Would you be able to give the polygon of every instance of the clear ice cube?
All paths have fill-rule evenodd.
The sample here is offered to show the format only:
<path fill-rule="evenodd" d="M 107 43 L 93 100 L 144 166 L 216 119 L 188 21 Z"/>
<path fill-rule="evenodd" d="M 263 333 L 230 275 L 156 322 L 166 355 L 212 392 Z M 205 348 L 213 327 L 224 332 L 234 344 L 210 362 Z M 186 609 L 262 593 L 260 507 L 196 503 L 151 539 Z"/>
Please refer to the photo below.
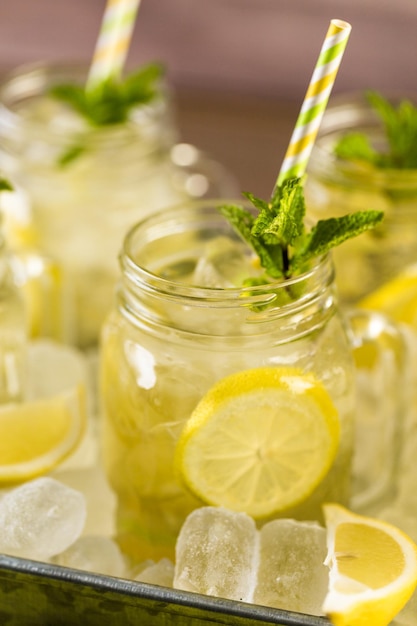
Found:
<path fill-rule="evenodd" d="M 117 500 L 115 494 L 111 489 L 102 467 L 97 464 L 94 466 L 77 469 L 67 469 L 65 462 L 50 474 L 51 476 L 60 482 L 84 495 L 86 502 L 86 518 L 83 530 L 83 535 L 97 535 L 111 537 L 115 532 L 115 515 Z"/>
<path fill-rule="evenodd" d="M 30 400 L 50 397 L 68 390 L 80 384 L 84 384 L 89 393 L 89 376 L 88 363 L 85 355 L 75 348 L 57 343 L 48 339 L 38 339 L 30 342 L 27 349 L 27 357 L 26 364 L 27 370 L 26 399 Z"/>
<path fill-rule="evenodd" d="M 196 265 L 192 280 L 192 284 L 196 286 L 221 289 L 224 288 L 233 287 L 234 285 L 223 277 L 217 270 L 215 266 L 211 262 L 202 256 L 198 261 Z"/>
<path fill-rule="evenodd" d="M 0 552 L 15 556 L 44 561 L 68 548 L 81 534 L 86 520 L 86 504 L 84 496 L 78 492 L 49 477 L 43 477 L 28 482 L 9 491 L 0 501 Z"/>
<path fill-rule="evenodd" d="M 134 580 L 141 582 L 159 585 L 171 588 L 173 587 L 174 571 L 174 565 L 171 560 L 167 558 L 164 558 L 155 563 L 153 562 L 147 564 L 134 578 Z"/>
<path fill-rule="evenodd" d="M 289 519 L 269 521 L 260 531 L 260 555 L 257 580 L 253 601 L 257 604 L 314 615 L 322 614 L 321 608 L 328 588 L 328 569 L 323 563 L 327 553 L 325 529 L 315 522 L 299 522 Z"/>
<path fill-rule="evenodd" d="M 197 286 L 220 289 L 241 286 L 243 279 L 251 276 L 255 276 L 259 273 L 252 261 L 252 257 L 248 257 L 248 248 L 240 241 L 232 240 L 226 237 L 220 236 L 207 243 L 203 253 L 198 260 L 191 281 L 193 285 Z"/>
<path fill-rule="evenodd" d="M 123 577 L 127 575 L 127 569 L 125 560 L 118 546 L 112 539 L 101 536 L 86 535 L 81 537 L 63 552 L 54 558 L 54 562 L 62 566 L 93 572 L 115 577 Z"/>
<path fill-rule="evenodd" d="M 176 559 L 174 581 L 174 588 L 208 595 L 249 602 L 252 598 L 255 583 L 258 535 L 254 521 L 244 513 L 239 513 L 216 507 L 202 507 L 192 512 L 183 524 L 176 543 Z"/>

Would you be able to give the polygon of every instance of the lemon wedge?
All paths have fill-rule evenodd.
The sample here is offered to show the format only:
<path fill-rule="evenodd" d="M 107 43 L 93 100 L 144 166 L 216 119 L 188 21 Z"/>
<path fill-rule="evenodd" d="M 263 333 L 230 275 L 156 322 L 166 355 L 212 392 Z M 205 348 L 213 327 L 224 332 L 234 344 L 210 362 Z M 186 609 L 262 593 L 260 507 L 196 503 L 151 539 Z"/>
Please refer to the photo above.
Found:
<path fill-rule="evenodd" d="M 358 302 L 357 307 L 382 312 L 397 321 L 413 325 L 417 324 L 417 266 L 414 265 L 407 268 L 393 279 L 384 284 L 379 288 Z"/>
<path fill-rule="evenodd" d="M 64 459 L 76 448 L 82 437 L 86 424 L 86 414 L 84 389 L 81 385 L 73 389 L 53 397 L 28 402 L 8 404 L 0 407 L 0 484 L 11 484 L 30 479 L 45 473 L 54 467 Z"/>
<path fill-rule="evenodd" d="M 198 404 L 185 426 L 178 442 L 176 452 L 176 466 L 183 481 L 192 493 L 205 503 L 247 513 L 255 518 L 262 518 L 286 509 L 305 500 L 314 490 L 330 469 L 338 448 L 339 436 L 339 424 L 338 413 L 326 389 L 313 375 L 296 368 L 266 367 L 238 372 L 223 379 L 213 386 Z"/>
<path fill-rule="evenodd" d="M 323 610 L 335 626 L 387 626 L 408 601 L 417 585 L 417 547 L 412 540 L 399 529 L 386 522 L 355 514 L 337 504 L 328 504 L 323 507 L 327 530 L 328 554 L 325 562 L 329 567 L 329 590 L 323 605 Z"/>

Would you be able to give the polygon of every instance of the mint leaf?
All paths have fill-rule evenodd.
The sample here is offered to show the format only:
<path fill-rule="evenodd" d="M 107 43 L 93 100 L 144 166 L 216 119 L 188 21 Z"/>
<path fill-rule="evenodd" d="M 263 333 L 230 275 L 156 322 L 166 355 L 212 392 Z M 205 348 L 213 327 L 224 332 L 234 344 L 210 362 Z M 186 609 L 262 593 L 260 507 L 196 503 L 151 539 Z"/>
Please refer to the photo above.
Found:
<path fill-rule="evenodd" d="M 93 89 L 87 91 L 83 85 L 65 83 L 53 86 L 49 92 L 51 96 L 65 103 L 86 119 L 92 126 L 103 126 L 122 123 L 126 121 L 132 108 L 148 103 L 154 99 L 159 93 L 158 82 L 163 74 L 162 66 L 155 64 L 149 64 L 129 76 L 124 80 L 118 80 L 110 78 L 99 84 Z"/>
<path fill-rule="evenodd" d="M 219 211 L 235 228 L 242 236 L 245 241 L 252 243 L 252 236 L 251 231 L 255 219 L 250 211 L 239 205 L 224 205 L 219 207 Z"/>
<path fill-rule="evenodd" d="M 319 220 L 309 233 L 304 243 L 304 247 L 297 251 L 294 255 L 292 263 L 293 267 L 300 267 L 313 258 L 321 255 L 325 253 L 349 239 L 355 237 L 369 229 L 373 228 L 383 220 L 383 213 L 380 211 L 369 210 L 350 214 L 337 218 L 331 218 L 324 220 Z"/>
<path fill-rule="evenodd" d="M 260 220 L 261 216 L 255 221 L 253 232 L 257 236 L 261 235 L 270 239 L 271 243 L 279 242 L 284 247 L 292 246 L 297 238 L 304 233 L 304 229 L 305 203 L 301 185 L 299 179 L 287 179 L 280 188 L 279 197 L 272 201 L 271 206 L 271 212 L 275 216 L 264 226 Z"/>
<path fill-rule="evenodd" d="M 282 276 L 283 272 L 283 262 L 281 250 L 268 245 L 262 239 L 251 234 L 255 219 L 250 211 L 238 205 L 225 205 L 219 207 L 219 212 L 233 225 L 235 229 L 257 254 L 261 262 L 261 266 L 265 268 L 271 277 L 278 278 Z"/>
<path fill-rule="evenodd" d="M 13 188 L 10 182 L 4 178 L 2 177 L 0 177 L 0 191 L 13 191 Z"/>
<path fill-rule="evenodd" d="M 261 199 L 253 195 L 252 193 L 248 192 L 243 192 L 242 195 L 246 197 L 260 212 L 269 210 L 270 208 L 270 204 L 264 200 Z"/>
<path fill-rule="evenodd" d="M 357 160 L 371 164 L 377 168 L 412 169 L 417 168 L 417 107 L 411 102 L 403 99 L 396 107 L 379 93 L 374 91 L 369 91 L 365 94 L 368 101 L 382 122 L 387 146 L 384 151 L 373 147 L 369 138 L 365 133 L 348 133 L 341 138 L 334 147 L 334 152 L 338 157 L 348 160 Z"/>
<path fill-rule="evenodd" d="M 86 151 L 86 146 L 81 145 L 77 144 L 72 146 L 67 150 L 63 153 L 61 155 L 58 160 L 58 164 L 62 167 L 64 167 L 79 157 L 82 153 Z"/>
<path fill-rule="evenodd" d="M 371 163 L 377 166 L 380 157 L 377 151 L 372 147 L 368 137 L 358 132 L 350 133 L 341 138 L 334 148 L 334 151 L 337 157 L 347 160 L 357 160 Z"/>
<path fill-rule="evenodd" d="M 52 87 L 49 92 L 52 97 L 64 103 L 75 111 L 93 127 L 102 127 L 124 123 L 128 120 L 131 110 L 136 107 L 149 103 L 159 95 L 159 82 L 163 74 L 163 69 L 161 65 L 152 63 L 127 76 L 124 80 L 118 80 L 111 78 L 97 85 L 94 89 L 88 90 L 82 85 L 70 83 L 58 84 Z M 75 160 L 86 150 L 86 146 L 78 143 L 66 150 L 58 159 L 58 165 L 63 168 Z"/>
<path fill-rule="evenodd" d="M 304 221 L 306 211 L 303 187 L 303 179 L 293 178 L 284 181 L 282 185 L 275 189 L 269 202 L 260 199 L 247 192 L 243 194 L 254 206 L 254 212 L 239 205 L 220 205 L 219 210 L 257 254 L 266 274 L 264 282 L 278 278 L 287 279 L 300 273 L 311 259 L 321 255 L 350 238 L 354 237 L 376 226 L 383 218 L 383 212 L 370 210 L 357 212 L 340 217 L 321 220 L 307 232 Z M 244 284 L 258 284 L 252 278 Z"/>
<path fill-rule="evenodd" d="M 136 106 L 139 104 L 145 104 L 153 100 L 159 94 L 159 83 L 164 73 L 162 65 L 153 63 L 146 66 L 127 76 L 121 88 L 124 93 L 125 102 L 130 106 Z"/>

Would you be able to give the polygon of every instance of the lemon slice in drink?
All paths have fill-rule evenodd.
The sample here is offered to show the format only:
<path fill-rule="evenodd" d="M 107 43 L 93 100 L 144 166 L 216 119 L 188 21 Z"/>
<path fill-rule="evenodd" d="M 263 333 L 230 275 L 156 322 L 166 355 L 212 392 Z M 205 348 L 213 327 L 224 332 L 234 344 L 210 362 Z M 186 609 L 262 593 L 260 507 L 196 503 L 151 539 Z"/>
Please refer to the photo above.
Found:
<path fill-rule="evenodd" d="M 339 440 L 339 425 L 338 414 L 324 386 L 312 375 L 295 368 L 265 367 L 232 374 L 214 385 L 202 399 L 187 422 L 177 445 L 176 458 L 177 467 L 183 480 L 190 490 L 205 503 L 245 512 L 255 518 L 262 518 L 286 509 L 305 500 L 326 475 L 335 457 Z"/>
<path fill-rule="evenodd" d="M 408 268 L 391 280 L 361 300 L 357 306 L 360 308 L 370 309 L 384 313 L 397 321 L 413 325 L 417 323 L 417 266 L 413 265 Z"/>
<path fill-rule="evenodd" d="M 322 609 L 336 626 L 387 626 L 408 601 L 417 585 L 417 547 L 412 540 L 400 530 L 389 523 L 355 514 L 336 504 L 328 504 L 323 507 L 327 529 L 328 552 L 326 563 L 330 567 L 329 582 L 329 590 Z"/>
<path fill-rule="evenodd" d="M 84 432 L 86 423 L 85 396 L 83 387 L 81 385 L 73 389 L 50 398 L 0 406 L 0 484 L 10 484 L 30 479 L 45 473 L 54 467 L 70 454 L 78 444 Z"/>

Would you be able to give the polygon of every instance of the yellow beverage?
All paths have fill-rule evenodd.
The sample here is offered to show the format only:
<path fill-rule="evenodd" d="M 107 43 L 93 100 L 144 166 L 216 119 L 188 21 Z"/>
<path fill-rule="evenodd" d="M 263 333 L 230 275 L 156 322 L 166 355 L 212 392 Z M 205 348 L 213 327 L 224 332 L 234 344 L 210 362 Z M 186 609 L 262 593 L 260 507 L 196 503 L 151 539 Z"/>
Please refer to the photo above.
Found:
<path fill-rule="evenodd" d="M 320 413 L 335 413 L 338 424 L 337 444 L 334 458 L 318 482 L 293 505 L 259 514 L 258 524 L 275 517 L 321 519 L 321 503 L 329 500 L 347 503 L 349 499 L 355 394 L 353 360 L 344 321 L 339 314 L 334 289 L 333 265 L 329 257 L 320 258 L 308 272 L 288 281 L 247 288 L 242 286 L 243 277 L 260 275 L 252 253 L 212 205 L 205 203 L 163 212 L 140 223 L 126 237 L 121 257 L 121 277 L 116 306 L 104 326 L 102 338 L 101 385 L 104 412 L 103 437 L 103 457 L 107 475 L 118 499 L 117 518 L 118 538 L 125 551 L 135 560 L 172 556 L 177 534 L 188 513 L 206 502 L 206 492 L 201 495 L 186 482 L 178 443 L 190 425 L 197 406 L 217 384 L 227 384 L 228 376 L 239 376 L 232 400 L 239 404 L 241 393 L 245 398 L 245 377 L 247 373 L 255 395 L 250 408 L 256 419 L 256 398 L 269 397 L 270 388 L 263 390 L 263 371 L 278 373 L 277 403 L 287 403 L 286 391 L 281 394 L 281 378 L 295 375 L 300 399 L 304 401 L 304 388 L 317 387 L 319 396 L 327 398 Z M 294 411 L 291 401 L 281 415 L 284 431 L 289 427 L 284 416 Z M 260 409 L 259 433 L 264 427 L 262 418 L 269 410 Z M 202 437 L 209 450 L 211 432 Z M 219 415 L 215 405 L 212 415 Z M 206 426 L 212 418 L 206 415 Z"/>

